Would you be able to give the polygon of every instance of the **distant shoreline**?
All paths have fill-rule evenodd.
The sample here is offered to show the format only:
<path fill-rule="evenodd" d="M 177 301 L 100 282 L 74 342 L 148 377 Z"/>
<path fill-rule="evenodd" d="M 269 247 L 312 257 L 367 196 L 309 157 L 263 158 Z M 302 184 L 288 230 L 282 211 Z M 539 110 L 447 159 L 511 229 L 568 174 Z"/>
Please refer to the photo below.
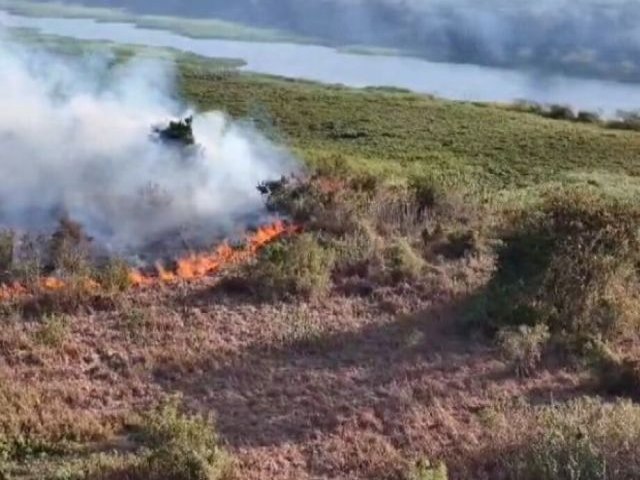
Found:
<path fill-rule="evenodd" d="M 58 3 L 42 3 L 25 0 L 0 0 L 0 9 L 16 15 L 35 18 L 51 18 L 86 19 L 104 23 L 128 23 L 140 28 L 161 30 L 170 32 L 193 39 L 216 39 L 237 40 L 259 42 L 319 43 L 321 42 L 271 29 L 264 29 L 251 27 L 237 23 L 214 19 L 193 19 L 167 16 L 149 15 L 138 15 L 122 9 L 110 8 L 89 7 L 78 5 L 66 5 Z"/>

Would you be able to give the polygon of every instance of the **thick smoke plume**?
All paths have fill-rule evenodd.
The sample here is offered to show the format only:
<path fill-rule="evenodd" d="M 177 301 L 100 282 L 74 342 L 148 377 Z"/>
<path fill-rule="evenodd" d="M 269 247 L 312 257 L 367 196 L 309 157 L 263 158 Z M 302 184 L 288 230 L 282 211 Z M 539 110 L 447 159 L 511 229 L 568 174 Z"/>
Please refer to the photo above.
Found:
<path fill-rule="evenodd" d="M 82 58 L 58 57 L 28 49 L 0 40 L 0 162 L 2 177 L 0 184 L 0 227 L 33 231 L 50 231 L 62 217 L 79 222 L 101 247 L 120 253 L 133 253 L 164 237 L 174 235 L 195 243 L 215 240 L 215 236 L 237 233 L 234 229 L 244 228 L 265 213 L 257 184 L 290 172 L 294 167 L 290 157 L 250 129 L 232 122 L 219 112 L 194 115 L 193 130 L 200 149 L 189 156 L 180 148 L 167 145 L 151 135 L 152 127 L 184 114 L 188 110 L 174 96 L 175 73 L 168 64 L 136 59 L 120 65 L 107 58 Z"/>

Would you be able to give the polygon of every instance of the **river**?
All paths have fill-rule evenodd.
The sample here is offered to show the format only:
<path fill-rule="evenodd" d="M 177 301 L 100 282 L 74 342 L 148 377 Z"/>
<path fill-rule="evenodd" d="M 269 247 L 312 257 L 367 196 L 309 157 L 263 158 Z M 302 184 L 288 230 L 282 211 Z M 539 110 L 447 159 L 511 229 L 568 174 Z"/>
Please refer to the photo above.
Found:
<path fill-rule="evenodd" d="M 437 63 L 415 58 L 344 53 L 329 47 L 284 43 L 265 43 L 208 39 L 193 39 L 166 31 L 140 28 L 128 23 L 104 23 L 89 19 L 35 18 L 19 16 L 0 11 L 0 26 L 34 28 L 43 33 L 64 36 L 84 40 L 102 40 L 159 47 L 170 47 L 208 57 L 243 59 L 246 63 L 245 69 L 254 72 L 356 87 L 375 86 L 391 86 L 451 99 L 495 102 L 507 102 L 522 99 L 543 103 L 558 103 L 610 115 L 619 110 L 633 110 L 640 107 L 640 85 L 577 78 L 463 64 Z"/>

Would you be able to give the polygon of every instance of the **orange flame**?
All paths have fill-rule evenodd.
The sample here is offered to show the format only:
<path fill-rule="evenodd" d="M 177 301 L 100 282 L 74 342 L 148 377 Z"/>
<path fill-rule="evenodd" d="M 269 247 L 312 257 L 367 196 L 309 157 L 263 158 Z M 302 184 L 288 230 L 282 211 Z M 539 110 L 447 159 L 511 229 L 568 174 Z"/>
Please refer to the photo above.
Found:
<path fill-rule="evenodd" d="M 172 283 L 180 280 L 191 281 L 213 275 L 225 267 L 245 262 L 254 257 L 261 248 L 283 236 L 298 232 L 299 227 L 288 225 L 283 222 L 277 222 L 271 225 L 259 228 L 255 233 L 247 237 L 245 244 L 240 248 L 232 248 L 228 243 L 224 243 L 210 253 L 192 254 L 177 261 L 175 271 L 170 271 L 160 264 L 156 265 L 154 274 L 148 275 L 138 270 L 132 269 L 128 275 L 133 286 L 140 287 L 150 286 L 159 283 Z M 16 282 L 9 284 L 0 284 L 0 301 L 7 301 L 17 297 L 24 296 L 34 293 L 25 285 Z M 61 279 L 54 277 L 44 277 L 37 282 L 37 289 L 50 292 L 60 291 L 67 287 L 68 283 Z M 97 290 L 101 287 L 93 280 L 87 280 L 86 287 L 91 290 Z"/>
<path fill-rule="evenodd" d="M 254 257 L 261 248 L 285 235 L 297 232 L 297 227 L 288 225 L 283 222 L 277 222 L 272 225 L 259 228 L 255 234 L 249 236 L 242 248 L 235 249 L 225 243 L 216 248 L 212 253 L 192 254 L 177 261 L 177 267 L 174 272 L 166 270 L 162 265 L 156 265 L 157 276 L 148 276 L 137 270 L 131 271 L 130 280 L 134 285 L 141 286 L 152 284 L 157 281 L 169 283 L 181 280 L 191 281 L 214 274 L 227 266 L 245 262 Z"/>

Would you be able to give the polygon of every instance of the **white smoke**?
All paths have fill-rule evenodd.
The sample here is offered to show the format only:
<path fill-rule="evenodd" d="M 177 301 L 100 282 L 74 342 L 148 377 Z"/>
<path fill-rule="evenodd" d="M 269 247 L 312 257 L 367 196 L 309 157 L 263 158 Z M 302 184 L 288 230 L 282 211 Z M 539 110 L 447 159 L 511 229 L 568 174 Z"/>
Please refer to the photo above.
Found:
<path fill-rule="evenodd" d="M 196 140 L 202 147 L 202 154 L 186 158 L 178 150 L 151 138 L 152 126 L 186 114 L 187 110 L 174 96 L 175 70 L 168 64 L 139 59 L 115 66 L 105 57 L 66 58 L 23 48 L 0 38 L 0 227 L 33 230 L 52 229 L 63 214 L 83 225 L 87 233 L 105 248 L 120 252 L 133 252 L 162 235 L 180 231 L 200 240 L 208 236 L 222 235 L 264 213 L 262 200 L 256 187 L 262 181 L 279 177 L 292 171 L 294 164 L 287 153 L 271 144 L 254 131 L 234 123 L 219 112 L 195 114 L 193 124 Z"/>

